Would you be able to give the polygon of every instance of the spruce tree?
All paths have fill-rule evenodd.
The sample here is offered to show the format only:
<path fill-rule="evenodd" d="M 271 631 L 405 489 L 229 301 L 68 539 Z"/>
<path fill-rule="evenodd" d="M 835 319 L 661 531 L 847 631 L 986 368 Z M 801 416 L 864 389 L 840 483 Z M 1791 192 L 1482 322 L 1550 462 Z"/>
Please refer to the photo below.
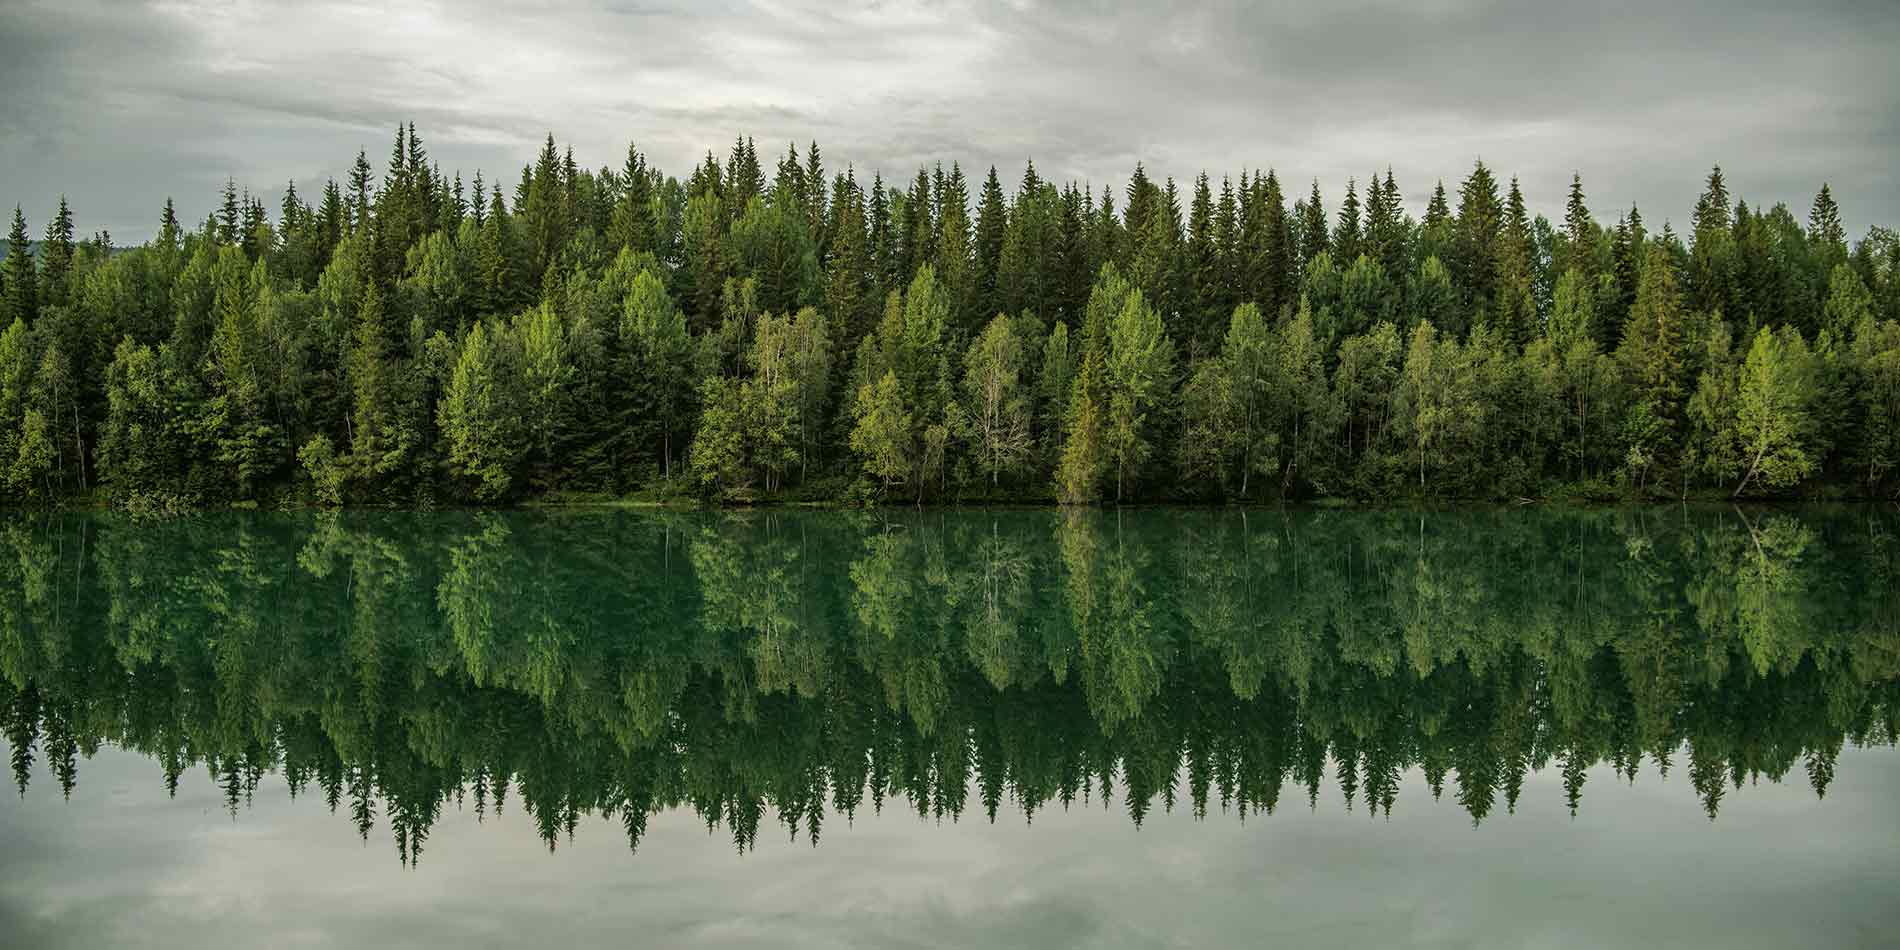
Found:
<path fill-rule="evenodd" d="M 3 276 L 5 313 L 0 314 L 0 322 L 9 325 L 17 321 L 30 326 L 39 313 L 38 272 L 30 250 L 26 223 L 20 206 L 16 205 L 8 240 L 8 247 Z"/>
<path fill-rule="evenodd" d="M 1361 209 L 1357 191 L 1356 179 L 1349 179 L 1344 199 L 1338 213 L 1337 222 L 1330 241 L 1330 251 L 1336 263 L 1342 267 L 1348 267 L 1363 252 L 1361 236 Z"/>
<path fill-rule="evenodd" d="M 966 340 L 974 337 L 981 324 L 975 293 L 967 185 L 959 166 L 953 161 L 950 173 L 934 186 L 939 228 L 933 265 L 950 304 L 954 329 Z"/>
<path fill-rule="evenodd" d="M 233 179 L 228 177 L 222 192 L 222 199 L 217 216 L 217 239 L 220 244 L 228 246 L 236 244 L 240 236 L 240 209 L 237 188 Z"/>
<path fill-rule="evenodd" d="M 1203 171 L 1197 177 L 1189 214 L 1186 239 L 1186 280 L 1190 310 L 1185 341 L 1190 353 L 1201 354 L 1218 334 L 1219 308 L 1223 298 L 1220 251 L 1215 230 L 1215 211 L 1208 176 Z"/>
<path fill-rule="evenodd" d="M 1814 199 L 1809 218 L 1807 236 L 1815 258 L 1815 272 L 1822 274 L 1831 274 L 1835 266 L 1847 261 L 1847 246 L 1838 207 L 1831 193 L 1829 185 L 1824 183 Z"/>
<path fill-rule="evenodd" d="M 366 232 L 369 226 L 372 194 L 372 170 L 366 159 L 366 153 L 359 150 L 349 177 L 348 231 L 353 234 Z"/>
<path fill-rule="evenodd" d="M 990 316 L 1001 310 L 998 288 L 998 274 L 1009 225 L 1004 195 L 994 165 L 989 168 L 979 201 L 974 240 L 975 269 L 973 283 L 974 309 L 979 315 Z"/>
<path fill-rule="evenodd" d="M 1229 312 L 1238 300 L 1242 284 L 1238 204 L 1232 180 L 1223 175 L 1221 194 L 1216 208 L 1213 237 L 1218 295 L 1216 299 L 1217 312 Z"/>
<path fill-rule="evenodd" d="M 894 233 L 889 197 L 880 172 L 874 172 L 873 186 L 867 203 L 866 224 L 870 271 L 868 287 L 872 301 L 881 300 L 883 296 L 896 286 L 900 254 L 897 244 L 899 233 Z"/>
<path fill-rule="evenodd" d="M 1575 268 L 1585 276 L 1594 277 L 1596 269 L 1593 248 L 1597 229 L 1586 203 L 1579 173 L 1573 171 L 1573 177 L 1566 201 L 1562 232 L 1563 242 L 1563 257 L 1553 262 L 1553 268 L 1560 271 Z"/>
<path fill-rule="evenodd" d="M 73 265 L 76 251 L 73 217 L 66 197 L 61 194 L 55 215 L 48 225 L 41 253 L 40 294 L 45 305 L 65 304 L 68 296 L 67 281 Z"/>
<path fill-rule="evenodd" d="M 1378 206 L 1379 214 L 1369 229 L 1369 239 L 1377 249 L 1376 257 L 1388 275 L 1395 279 L 1404 273 L 1409 259 L 1409 238 L 1410 226 L 1403 209 L 1402 196 L 1392 171 L 1388 166 L 1382 185 L 1375 176 L 1373 183 L 1379 198 Z"/>
<path fill-rule="evenodd" d="M 1264 179 L 1256 176 L 1254 183 L 1258 193 L 1256 219 L 1257 232 L 1249 242 L 1253 252 L 1251 291 L 1255 300 L 1265 312 L 1277 314 L 1290 304 L 1296 293 L 1296 281 L 1292 269 L 1296 254 L 1283 196 L 1275 171 L 1270 168 Z"/>
<path fill-rule="evenodd" d="M 806 185 L 805 201 L 803 208 L 808 228 L 821 266 L 826 262 L 829 250 L 830 236 L 827 229 L 828 210 L 825 174 L 819 148 L 816 141 L 808 141 L 804 178 Z"/>
<path fill-rule="evenodd" d="M 1642 422 L 1628 424 L 1627 440 L 1631 443 L 1631 475 L 1640 488 L 1649 481 L 1653 470 L 1674 464 L 1677 445 L 1682 432 L 1686 384 L 1683 367 L 1687 358 L 1683 309 L 1669 252 L 1662 242 L 1650 244 L 1645 254 L 1636 297 L 1616 355 L 1637 405 L 1632 408 L 1633 418 Z"/>
<path fill-rule="evenodd" d="M 1392 202 L 1388 205 L 1388 194 L 1376 172 L 1369 179 L 1364 203 L 1365 225 L 1362 234 L 1362 250 L 1374 263 L 1383 266 L 1387 253 L 1386 242 L 1395 239 L 1396 221 L 1400 210 L 1396 203 L 1396 195 L 1392 195 Z"/>
<path fill-rule="evenodd" d="M 1711 172 L 1692 217 L 1693 239 L 1688 272 L 1688 295 L 1691 307 L 1705 312 L 1728 314 L 1734 307 L 1736 244 L 1732 228 L 1733 220 L 1728 191 L 1719 164 Z"/>
<path fill-rule="evenodd" d="M 657 250 L 657 228 L 653 216 L 653 192 L 652 181 L 646 158 L 631 142 L 621 171 L 622 189 L 614 207 L 609 238 L 610 243 L 637 253 Z"/>
<path fill-rule="evenodd" d="M 1497 244 L 1503 229 L 1503 209 L 1500 204 L 1496 182 L 1483 162 L 1479 161 L 1460 187 L 1460 201 L 1455 222 L 1451 259 L 1447 261 L 1460 291 L 1472 302 L 1484 302 L 1493 299 L 1496 293 L 1496 276 Z"/>
<path fill-rule="evenodd" d="M 847 340 L 855 340 L 870 328 L 872 315 L 874 267 L 868 240 L 864 197 L 851 170 L 837 178 L 832 189 L 831 218 L 832 244 L 824 296 L 825 311 L 830 317 L 830 325 Z"/>

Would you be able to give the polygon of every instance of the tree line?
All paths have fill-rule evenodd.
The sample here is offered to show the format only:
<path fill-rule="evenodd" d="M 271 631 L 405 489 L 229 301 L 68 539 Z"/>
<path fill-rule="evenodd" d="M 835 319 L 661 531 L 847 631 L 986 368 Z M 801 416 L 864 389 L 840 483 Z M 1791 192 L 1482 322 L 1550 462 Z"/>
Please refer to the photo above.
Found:
<path fill-rule="evenodd" d="M 1683 236 L 1632 207 L 1601 223 L 1574 177 L 1560 223 L 1530 213 L 1520 187 L 1477 162 L 1451 195 L 1441 181 L 1415 220 L 1391 171 L 1348 182 L 1339 206 L 1286 188 L 1273 170 L 1157 183 L 1139 164 L 1121 192 L 1042 179 L 1031 162 L 1012 189 L 992 169 L 975 188 L 956 163 L 923 168 L 907 183 L 826 170 L 818 145 L 789 148 L 769 175 L 749 137 L 676 179 L 631 147 L 620 168 L 584 169 L 550 137 L 513 186 L 441 172 L 412 125 L 400 126 L 381 178 L 360 152 L 345 183 L 326 181 L 313 203 L 290 182 L 275 213 L 228 181 L 216 212 L 189 228 L 167 200 L 155 239 L 126 250 L 102 233 L 81 241 L 64 197 L 36 250 L 16 206 L 0 288 L 0 496 L 20 503 L 102 498 L 123 505 L 509 503 L 535 497 L 690 496 L 716 501 L 1259 501 L 1306 497 L 1681 497 L 1695 494 L 1890 497 L 1900 490 L 1900 235 L 1878 226 L 1850 245 L 1829 187 L 1821 186 L 1803 224 L 1787 206 L 1752 207 L 1712 169 Z"/>
<path fill-rule="evenodd" d="M 1157 808 L 1252 815 L 1310 803 L 1328 783 L 1353 807 L 1389 814 L 1411 769 L 1479 821 L 1515 806 L 1532 772 L 1559 771 L 1573 812 L 1594 766 L 1611 765 L 1623 780 L 1686 779 L 1712 818 L 1727 795 L 1761 779 L 1805 781 L 1825 795 L 1845 744 L 1892 744 L 1900 701 L 1893 518 L 1862 510 L 1779 515 L 1630 508 L 1438 514 L 1297 512 L 1288 517 L 1033 511 L 842 517 L 815 513 L 238 513 L 155 522 L 112 514 L 0 520 L 0 723 L 21 793 L 37 770 L 71 792 L 85 757 L 107 742 L 156 758 L 173 789 L 187 771 L 205 769 L 236 813 L 274 771 L 293 793 L 318 793 L 365 834 L 382 825 L 411 862 L 446 809 L 500 810 L 511 793 L 553 848 L 587 814 L 614 816 L 636 846 L 650 813 L 688 807 L 748 849 L 774 821 L 816 842 L 826 817 L 889 804 L 940 818 L 1019 809 L 1026 819 L 1085 798 L 1119 802 L 1136 823 Z"/>

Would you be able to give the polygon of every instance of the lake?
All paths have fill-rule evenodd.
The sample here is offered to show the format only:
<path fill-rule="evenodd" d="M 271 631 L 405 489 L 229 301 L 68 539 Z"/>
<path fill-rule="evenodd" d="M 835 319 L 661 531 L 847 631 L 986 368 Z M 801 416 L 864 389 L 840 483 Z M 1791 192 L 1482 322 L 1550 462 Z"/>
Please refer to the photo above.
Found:
<path fill-rule="evenodd" d="M 152 522 L 102 515 L 0 515 L 0 703 L 17 799 L 0 803 L 0 943 L 9 946 L 665 947 L 1656 946 L 1890 946 L 1900 938 L 1900 749 L 1900 516 L 1886 509 L 1662 507 L 1599 510 L 1335 511 L 1133 511 L 221 513 Z"/>

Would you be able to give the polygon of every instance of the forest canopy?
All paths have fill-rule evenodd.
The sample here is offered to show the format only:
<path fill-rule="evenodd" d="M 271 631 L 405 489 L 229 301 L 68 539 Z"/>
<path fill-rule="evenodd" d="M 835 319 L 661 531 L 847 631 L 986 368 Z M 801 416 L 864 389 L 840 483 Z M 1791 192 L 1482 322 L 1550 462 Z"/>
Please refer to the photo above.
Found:
<path fill-rule="evenodd" d="M 1269 501 L 1326 496 L 1364 499 L 1725 496 L 1894 497 L 1900 477 L 1900 235 L 1880 226 L 1850 243 L 1825 183 L 1805 212 L 1749 204 L 1712 168 L 1683 233 L 1632 206 L 1598 218 L 1575 176 L 1558 223 L 1531 213 L 1518 183 L 1477 162 L 1452 189 L 1438 182 L 1421 219 L 1409 214 L 1391 171 L 1348 182 L 1338 207 L 1270 170 L 1157 182 L 1138 164 L 1121 190 L 1044 180 L 1030 163 L 1009 187 L 992 167 L 977 183 L 953 160 L 898 183 L 825 167 L 818 144 L 791 148 L 769 169 L 746 136 L 677 179 L 630 146 L 620 167 L 583 168 L 550 137 L 514 185 L 442 171 L 407 124 L 380 173 L 361 152 L 345 182 L 289 183 L 277 210 L 228 181 L 216 211 L 194 228 L 165 201 L 156 238 L 132 249 L 78 236 L 66 198 L 37 243 L 17 205 L 0 274 L 0 501 L 41 505 L 82 499 L 130 506 L 505 503 L 548 497 L 697 497 L 716 502 Z"/>

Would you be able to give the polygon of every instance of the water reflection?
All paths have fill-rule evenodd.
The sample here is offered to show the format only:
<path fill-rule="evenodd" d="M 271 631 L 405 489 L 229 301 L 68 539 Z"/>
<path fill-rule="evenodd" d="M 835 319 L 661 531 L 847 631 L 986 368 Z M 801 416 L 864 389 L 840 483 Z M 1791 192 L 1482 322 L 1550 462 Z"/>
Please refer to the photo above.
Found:
<path fill-rule="evenodd" d="M 1824 796 L 1843 744 L 1893 743 L 1900 671 L 1894 516 L 1866 511 L 1647 510 L 1428 513 L 986 512 L 893 515 L 816 513 L 231 514 L 145 524 L 102 515 L 0 520 L 0 698 L 14 778 L 23 794 L 37 755 L 69 794 L 85 757 L 109 742 L 158 759 L 172 788 L 187 769 L 209 769 L 235 815 L 276 772 L 291 795 L 318 794 L 365 837 L 385 828 L 404 863 L 416 861 L 444 808 L 525 810 L 553 849 L 590 813 L 616 817 L 636 849 L 650 814 L 684 805 L 746 850 L 770 828 L 817 843 L 827 820 L 894 805 L 951 821 L 1013 801 L 1024 813 L 1112 799 L 1138 824 L 1155 807 L 1246 816 L 1312 800 L 1327 781 L 1367 812 L 1390 815 L 1408 769 L 1480 821 L 1516 805 L 1527 773 L 1559 770 L 1571 812 L 1582 806 L 1586 769 L 1605 761 L 1631 782 L 1646 761 L 1686 775 L 1713 819 L 1729 791 L 1791 774 Z"/>

